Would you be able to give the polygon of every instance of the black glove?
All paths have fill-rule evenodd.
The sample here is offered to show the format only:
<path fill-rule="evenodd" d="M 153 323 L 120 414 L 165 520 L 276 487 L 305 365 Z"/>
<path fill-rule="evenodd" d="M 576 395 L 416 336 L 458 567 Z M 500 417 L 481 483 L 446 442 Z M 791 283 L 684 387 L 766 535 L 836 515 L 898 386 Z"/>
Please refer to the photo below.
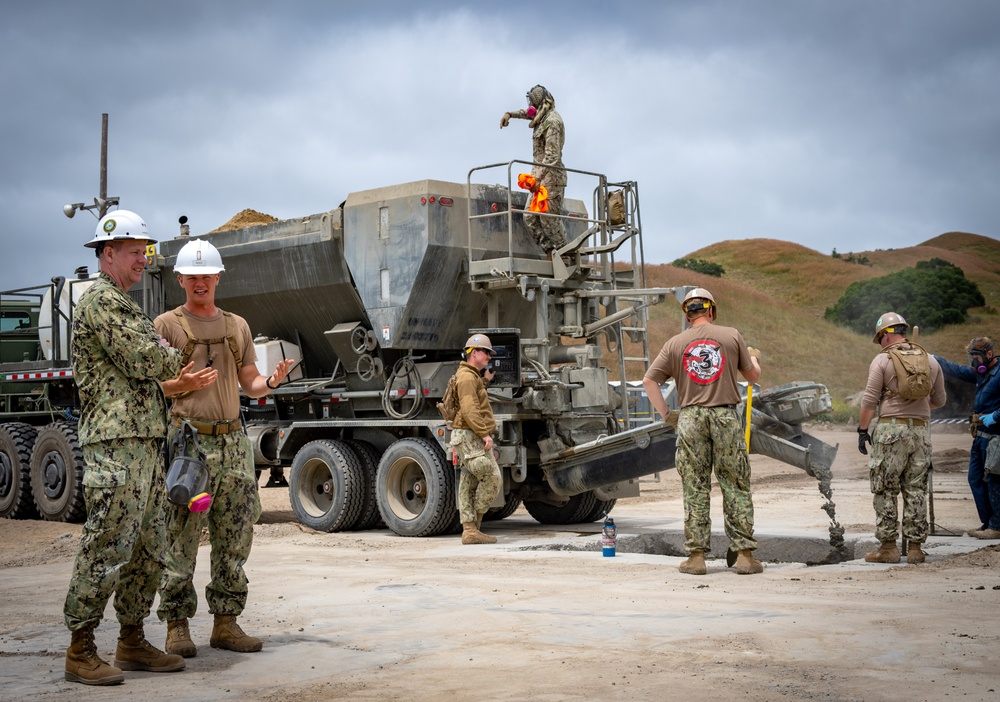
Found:
<path fill-rule="evenodd" d="M 861 454 L 868 455 L 868 451 L 865 444 L 871 445 L 872 442 L 871 437 L 867 429 L 862 429 L 858 425 L 857 431 L 859 436 L 858 443 L 858 449 Z"/>

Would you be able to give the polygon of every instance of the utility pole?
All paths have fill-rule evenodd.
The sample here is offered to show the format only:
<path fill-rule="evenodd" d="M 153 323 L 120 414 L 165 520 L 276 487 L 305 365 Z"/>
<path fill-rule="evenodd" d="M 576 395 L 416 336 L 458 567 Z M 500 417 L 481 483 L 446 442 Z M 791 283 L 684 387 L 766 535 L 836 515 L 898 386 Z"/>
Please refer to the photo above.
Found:
<path fill-rule="evenodd" d="M 107 212 L 108 207 L 107 198 L 107 155 L 108 133 L 108 114 L 103 112 L 102 117 L 101 163 L 100 161 L 100 180 L 99 201 L 101 205 L 99 209 L 99 219 L 103 217 Z"/>
<path fill-rule="evenodd" d="M 102 113 L 102 128 L 99 195 L 91 206 L 82 202 L 64 205 L 63 212 L 68 218 L 72 218 L 78 210 L 96 211 L 95 216 L 99 219 L 103 218 L 111 206 L 119 206 L 119 197 L 107 197 L 107 155 L 108 133 L 108 113 Z"/>

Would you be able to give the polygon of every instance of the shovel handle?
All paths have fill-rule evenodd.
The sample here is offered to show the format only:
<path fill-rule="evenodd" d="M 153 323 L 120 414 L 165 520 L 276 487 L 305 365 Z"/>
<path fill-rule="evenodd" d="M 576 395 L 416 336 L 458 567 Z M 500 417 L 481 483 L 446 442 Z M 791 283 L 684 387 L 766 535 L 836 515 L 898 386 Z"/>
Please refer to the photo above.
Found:
<path fill-rule="evenodd" d="M 745 430 L 745 436 L 746 452 L 750 454 L 750 436 L 751 428 L 753 383 L 748 383 L 747 388 L 746 407 Z"/>

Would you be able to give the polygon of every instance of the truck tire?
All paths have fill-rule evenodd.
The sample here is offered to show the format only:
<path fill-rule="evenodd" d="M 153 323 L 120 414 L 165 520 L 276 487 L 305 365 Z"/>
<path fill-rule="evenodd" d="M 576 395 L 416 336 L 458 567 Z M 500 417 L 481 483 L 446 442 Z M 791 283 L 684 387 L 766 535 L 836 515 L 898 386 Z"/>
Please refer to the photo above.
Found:
<path fill-rule="evenodd" d="M 570 524 L 593 520 L 587 518 L 595 508 L 598 499 L 591 490 L 571 497 L 568 502 L 558 507 L 538 501 L 526 501 L 524 505 L 529 514 L 537 521 L 543 524 Z"/>
<path fill-rule="evenodd" d="M 30 475 L 30 464 L 31 450 L 37 434 L 36 428 L 28 424 L 12 422 L 0 425 L 0 516 L 15 519 L 37 518 L 38 514 L 32 499 Z"/>
<path fill-rule="evenodd" d="M 32 495 L 39 514 L 45 521 L 78 522 L 84 519 L 86 511 L 82 481 L 84 470 L 83 454 L 78 442 L 76 426 L 65 422 L 55 422 L 39 430 L 33 447 L 30 466 Z"/>
<path fill-rule="evenodd" d="M 318 531 L 333 532 L 349 529 L 357 522 L 363 505 L 364 489 L 364 477 L 361 463 L 352 449 L 341 441 L 317 440 L 305 444 L 295 455 L 289 475 L 289 496 L 292 509 L 300 523 Z"/>
<path fill-rule="evenodd" d="M 360 515 L 353 529 L 363 530 L 383 528 L 384 524 L 378 509 L 376 490 L 376 479 L 379 460 L 379 454 L 375 447 L 368 442 L 356 440 L 346 440 L 345 442 L 356 454 L 361 464 L 364 476 L 363 499 Z"/>
<path fill-rule="evenodd" d="M 448 532 L 457 520 L 455 471 L 446 459 L 443 451 L 435 442 L 422 438 L 405 438 L 395 442 L 386 450 L 379 463 L 376 486 L 379 511 L 387 527 L 400 536 L 430 536 Z"/>
<path fill-rule="evenodd" d="M 504 519 L 512 515 L 521 504 L 521 499 L 513 492 L 507 495 L 505 499 L 505 503 L 503 507 L 495 508 L 488 510 L 483 517 L 483 521 L 496 521 Z"/>
<path fill-rule="evenodd" d="M 617 504 L 617 499 L 605 500 L 596 499 L 595 506 L 588 514 L 583 517 L 582 522 L 592 522 L 602 520 L 613 508 Z"/>

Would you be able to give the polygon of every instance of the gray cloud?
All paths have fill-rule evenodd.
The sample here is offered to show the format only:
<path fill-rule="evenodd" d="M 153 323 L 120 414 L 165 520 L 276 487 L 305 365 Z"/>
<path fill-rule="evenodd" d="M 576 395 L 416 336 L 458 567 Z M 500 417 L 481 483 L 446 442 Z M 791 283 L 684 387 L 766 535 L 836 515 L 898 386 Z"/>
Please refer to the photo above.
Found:
<path fill-rule="evenodd" d="M 247 206 L 285 219 L 332 209 L 352 191 L 426 178 L 463 182 L 470 167 L 530 157 L 530 133 L 521 122 L 500 131 L 499 115 L 523 104 L 525 89 L 540 81 L 553 92 L 567 125 L 566 165 L 640 183 L 647 261 L 666 262 L 724 238 L 767 237 L 790 240 L 824 252 L 908 246 L 952 229 L 997 236 L 998 97 L 1000 5 L 985 0 L 942 3 L 853 0 L 835 3 L 769 2 L 551 3 L 475 3 L 55 2 L 43 0 L 7 9 L 0 33 L 1 86 L 5 99 L 0 115 L 2 241 L 7 252 L 0 259 L 0 289 L 35 284 L 94 260 L 83 245 L 97 222 L 85 213 L 67 221 L 60 206 L 97 196 L 101 112 L 110 113 L 109 192 L 142 215 L 160 238 L 174 235 L 180 213 L 190 217 L 194 233 L 213 229 Z"/>

